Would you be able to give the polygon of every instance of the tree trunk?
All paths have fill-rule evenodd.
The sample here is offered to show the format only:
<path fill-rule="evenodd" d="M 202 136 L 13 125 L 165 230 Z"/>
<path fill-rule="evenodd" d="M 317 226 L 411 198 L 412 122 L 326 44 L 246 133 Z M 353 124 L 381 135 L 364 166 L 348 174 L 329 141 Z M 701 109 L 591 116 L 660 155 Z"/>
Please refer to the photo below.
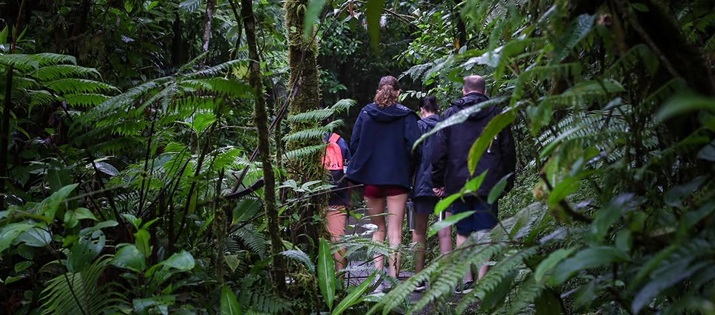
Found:
<path fill-rule="evenodd" d="M 209 48 L 212 26 L 212 22 L 213 16 L 216 0 L 208 0 L 206 6 L 206 16 L 203 35 L 203 44 L 202 46 L 203 52 L 207 52 Z"/>
<path fill-rule="evenodd" d="M 270 156 L 268 121 L 264 97 L 262 93 L 263 88 L 255 32 L 255 23 L 253 15 L 252 0 L 241 0 L 241 12 L 243 23 L 246 33 L 246 39 L 249 50 L 250 65 L 249 69 L 250 73 L 249 78 L 250 83 L 256 94 L 255 107 L 255 121 L 258 133 L 258 142 L 259 154 L 263 168 L 265 186 L 264 205 L 265 212 L 268 219 L 268 229 L 270 234 L 273 265 L 271 272 L 275 289 L 279 292 L 285 292 L 286 285 L 285 278 L 285 264 L 280 253 L 283 248 L 280 232 L 280 224 L 276 205 L 275 184 L 275 177 Z"/>
<path fill-rule="evenodd" d="M 289 88 L 290 116 L 319 108 L 320 104 L 319 77 L 317 62 L 318 45 L 313 34 L 306 39 L 303 34 L 304 26 L 304 11 L 308 4 L 308 0 L 288 0 L 285 2 L 286 26 L 288 33 L 288 54 L 290 71 Z M 295 205 L 294 209 L 299 209 L 301 219 L 292 230 L 295 234 L 301 236 L 294 241 L 301 245 L 308 254 L 312 256 L 317 255 L 317 246 L 322 226 L 320 222 L 313 219 L 325 202 L 320 200 L 307 200 L 302 204 Z M 315 155 L 285 161 L 289 174 L 299 183 L 322 178 L 325 172 L 320 161 L 322 154 L 313 154 Z M 286 144 L 288 150 L 317 145 L 323 142 L 320 139 L 301 141 L 293 141 Z M 290 126 L 291 133 L 317 127 L 321 122 L 298 123 L 293 122 Z"/>

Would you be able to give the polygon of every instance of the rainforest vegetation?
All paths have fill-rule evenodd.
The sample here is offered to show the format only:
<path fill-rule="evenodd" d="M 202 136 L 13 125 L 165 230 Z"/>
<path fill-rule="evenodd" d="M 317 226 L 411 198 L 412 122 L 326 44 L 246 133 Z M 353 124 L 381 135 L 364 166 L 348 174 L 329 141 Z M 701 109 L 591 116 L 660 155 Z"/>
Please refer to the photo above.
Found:
<path fill-rule="evenodd" d="M 715 2 L 708 0 L 661 1 L 657 0 L 414 0 L 0 0 L 0 314 L 366 314 L 416 313 L 469 314 L 715 314 Z M 333 129 L 348 138 L 359 109 L 372 100 L 380 77 L 388 74 L 400 78 L 402 103 L 416 111 L 420 96 L 436 95 L 443 110 L 461 94 L 462 76 L 478 73 L 486 78 L 489 100 L 503 109 L 470 149 L 469 166 L 472 170 L 493 137 L 504 128 L 513 128 L 519 158 L 515 186 L 501 201 L 500 224 L 488 237 L 441 257 L 432 234 L 426 268 L 383 294 L 371 294 L 374 273 L 356 285 L 336 276 L 330 252 L 346 247 L 351 261 L 363 261 L 390 248 L 351 234 L 339 244 L 328 243 L 323 221 L 328 181 L 320 160 L 325 148 L 322 135 Z M 453 291 L 466 271 L 488 262 L 493 266 L 472 292 L 455 300 Z M 458 122 L 480 108 L 475 106 L 436 126 L 436 130 Z M 426 279 L 430 288 L 416 297 L 411 291 Z M 410 243 L 404 238 L 405 269 L 409 269 Z M 363 207 L 358 191 L 352 208 Z"/>

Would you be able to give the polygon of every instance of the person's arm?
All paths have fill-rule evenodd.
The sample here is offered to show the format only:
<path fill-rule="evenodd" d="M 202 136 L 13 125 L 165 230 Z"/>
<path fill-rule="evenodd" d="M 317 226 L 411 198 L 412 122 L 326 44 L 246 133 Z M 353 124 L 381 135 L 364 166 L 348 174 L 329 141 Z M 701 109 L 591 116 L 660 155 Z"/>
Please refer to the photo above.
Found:
<path fill-rule="evenodd" d="M 361 111 L 354 125 L 353 129 L 349 148 L 352 154 L 356 152 L 359 145 L 360 138 L 362 127 L 363 121 L 363 112 Z"/>
<path fill-rule="evenodd" d="M 440 130 L 435 134 L 433 135 L 432 158 L 431 162 L 432 166 L 432 178 L 433 188 L 442 189 L 442 193 L 445 186 L 445 176 L 448 153 L 448 146 L 450 135 L 449 127 Z M 450 107 L 445 113 L 443 119 L 445 119 L 453 113 Z"/>
<path fill-rule="evenodd" d="M 499 138 L 499 144 L 502 157 L 502 163 L 503 176 L 512 172 L 512 176 L 508 180 L 504 192 L 505 193 L 509 192 L 513 187 L 516 176 L 515 172 L 516 164 L 516 154 L 515 145 L 513 137 L 511 130 L 511 124 L 503 129 L 500 133 Z"/>
<path fill-rule="evenodd" d="M 421 159 L 421 152 L 420 147 L 413 149 L 414 144 L 418 140 L 421 135 L 420 129 L 418 125 L 417 115 L 409 114 L 405 119 L 405 143 L 407 147 L 410 152 L 409 156 L 410 170 L 410 177 L 412 177 L 419 166 Z"/>

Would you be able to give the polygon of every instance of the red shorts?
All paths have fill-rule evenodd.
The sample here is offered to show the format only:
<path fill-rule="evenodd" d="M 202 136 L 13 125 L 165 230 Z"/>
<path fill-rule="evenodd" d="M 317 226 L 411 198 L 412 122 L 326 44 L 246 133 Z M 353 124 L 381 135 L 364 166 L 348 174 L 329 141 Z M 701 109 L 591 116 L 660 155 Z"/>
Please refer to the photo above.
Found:
<path fill-rule="evenodd" d="M 404 194 L 408 194 L 408 189 L 404 187 L 395 185 L 365 185 L 364 190 L 364 196 L 375 199 L 382 198 L 386 196 L 392 196 Z"/>

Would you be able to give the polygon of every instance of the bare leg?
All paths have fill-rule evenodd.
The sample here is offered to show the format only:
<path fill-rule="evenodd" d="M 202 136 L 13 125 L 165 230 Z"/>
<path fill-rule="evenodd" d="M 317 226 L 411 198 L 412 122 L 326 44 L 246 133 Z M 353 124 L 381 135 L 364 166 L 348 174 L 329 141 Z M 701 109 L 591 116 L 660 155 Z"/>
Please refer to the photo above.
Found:
<path fill-rule="evenodd" d="M 425 214 L 413 213 L 414 219 L 414 230 L 412 234 L 412 241 L 416 243 L 415 248 L 414 256 L 415 272 L 421 271 L 424 267 L 426 244 L 426 232 L 428 221 L 429 214 Z"/>
<path fill-rule="evenodd" d="M 444 254 L 450 253 L 453 249 L 452 242 L 451 227 L 446 227 L 438 231 L 438 235 L 440 250 L 441 253 Z M 451 216 L 451 213 L 445 211 L 445 217 Z"/>
<path fill-rule="evenodd" d="M 382 242 L 385 240 L 386 230 L 386 225 L 385 218 L 382 214 L 384 210 L 385 203 L 383 198 L 376 198 L 364 197 L 367 203 L 368 209 L 368 214 L 370 217 L 371 223 L 377 226 L 377 230 L 372 234 L 372 240 L 376 242 Z M 384 256 L 380 255 L 376 255 L 374 258 L 375 270 L 381 271 L 384 267 Z"/>
<path fill-rule="evenodd" d="M 387 205 L 389 217 L 388 222 L 388 227 L 387 229 L 389 242 L 391 249 L 395 250 L 394 254 L 390 256 L 389 275 L 396 278 L 398 277 L 400 269 L 401 257 L 399 250 L 401 243 L 403 222 L 404 222 L 405 209 L 407 198 L 407 194 L 399 194 L 401 195 L 389 196 L 387 198 Z"/>
<path fill-rule="evenodd" d="M 456 243 L 457 248 L 461 247 L 461 245 L 465 243 L 468 238 L 468 236 L 457 234 L 457 238 Z M 464 282 L 467 283 L 465 282 L 473 281 L 473 276 L 471 271 L 472 270 L 468 271 L 464 278 Z"/>
<path fill-rule="evenodd" d="M 331 242 L 338 242 L 345 232 L 345 226 L 347 218 L 347 214 L 342 206 L 337 207 L 331 207 L 326 216 L 327 220 L 327 229 L 331 236 Z M 342 248 L 334 254 L 335 264 L 336 270 L 344 269 L 347 265 L 346 250 Z"/>

